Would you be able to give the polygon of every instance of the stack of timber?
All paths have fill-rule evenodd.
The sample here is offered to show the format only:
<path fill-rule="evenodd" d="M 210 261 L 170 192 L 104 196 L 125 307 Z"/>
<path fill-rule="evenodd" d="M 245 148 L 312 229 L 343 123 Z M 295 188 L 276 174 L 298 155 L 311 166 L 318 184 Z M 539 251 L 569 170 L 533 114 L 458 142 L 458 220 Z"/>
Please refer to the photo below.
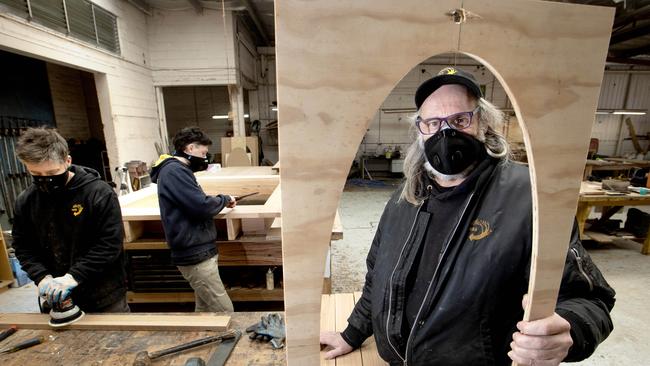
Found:
<path fill-rule="evenodd" d="M 346 328 L 348 324 L 347 320 L 353 310 L 356 303 L 361 298 L 361 292 L 343 293 L 328 295 L 322 295 L 321 304 L 320 331 L 333 331 L 342 332 Z M 378 353 L 374 337 L 371 336 L 363 343 L 361 347 L 350 353 L 340 356 L 333 360 L 325 360 L 325 355 L 329 349 L 322 349 L 320 355 L 320 366 L 327 366 L 359 365 L 368 366 L 383 366 L 388 364 L 381 359 Z"/>

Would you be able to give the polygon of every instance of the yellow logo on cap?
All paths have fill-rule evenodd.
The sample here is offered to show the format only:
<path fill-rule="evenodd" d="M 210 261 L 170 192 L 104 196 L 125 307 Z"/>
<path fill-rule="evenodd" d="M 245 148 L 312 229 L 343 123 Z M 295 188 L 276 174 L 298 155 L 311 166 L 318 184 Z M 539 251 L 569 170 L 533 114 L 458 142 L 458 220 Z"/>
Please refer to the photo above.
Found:
<path fill-rule="evenodd" d="M 75 217 L 80 215 L 81 214 L 83 210 L 83 206 L 80 204 L 74 204 L 71 209 L 71 211 Z"/>
<path fill-rule="evenodd" d="M 437 74 L 440 75 L 453 75 L 457 73 L 457 71 L 456 69 L 452 67 L 448 67 L 448 68 L 443 69 Z"/>

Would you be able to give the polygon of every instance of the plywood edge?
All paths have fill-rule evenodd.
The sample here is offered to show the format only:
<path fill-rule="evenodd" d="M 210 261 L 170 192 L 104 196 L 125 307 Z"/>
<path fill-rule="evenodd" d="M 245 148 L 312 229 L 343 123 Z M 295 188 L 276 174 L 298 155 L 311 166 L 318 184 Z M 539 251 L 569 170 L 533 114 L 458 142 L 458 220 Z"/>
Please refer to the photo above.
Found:
<path fill-rule="evenodd" d="M 343 238 L 343 227 L 340 216 L 339 210 L 337 210 L 336 213 L 332 230 L 332 233 L 331 240 L 342 240 Z"/>
<path fill-rule="evenodd" d="M 270 197 L 269 197 L 264 205 L 265 210 L 269 212 L 281 212 L 282 208 L 282 204 L 281 199 L 282 198 L 281 191 L 281 186 L 279 183 L 278 185 L 272 193 Z"/>

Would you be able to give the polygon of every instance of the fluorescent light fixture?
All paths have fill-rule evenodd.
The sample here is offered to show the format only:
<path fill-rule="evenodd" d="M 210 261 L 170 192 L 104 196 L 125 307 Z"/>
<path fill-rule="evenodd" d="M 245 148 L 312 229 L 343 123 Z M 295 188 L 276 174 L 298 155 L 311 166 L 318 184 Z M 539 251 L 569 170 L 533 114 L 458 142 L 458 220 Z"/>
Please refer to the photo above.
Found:
<path fill-rule="evenodd" d="M 229 119 L 229 115 L 214 115 L 213 114 L 212 119 Z M 249 114 L 244 114 L 244 118 L 249 118 Z"/>
<path fill-rule="evenodd" d="M 597 115 L 609 115 L 607 114 L 616 115 L 646 115 L 648 110 L 644 109 L 598 109 L 596 112 Z"/>
<path fill-rule="evenodd" d="M 644 111 L 637 111 L 623 110 L 620 110 L 612 112 L 612 114 L 619 115 L 644 115 L 647 113 Z"/>
<path fill-rule="evenodd" d="M 272 107 L 271 109 L 272 111 L 276 111 L 277 113 L 278 109 L 277 107 Z"/>

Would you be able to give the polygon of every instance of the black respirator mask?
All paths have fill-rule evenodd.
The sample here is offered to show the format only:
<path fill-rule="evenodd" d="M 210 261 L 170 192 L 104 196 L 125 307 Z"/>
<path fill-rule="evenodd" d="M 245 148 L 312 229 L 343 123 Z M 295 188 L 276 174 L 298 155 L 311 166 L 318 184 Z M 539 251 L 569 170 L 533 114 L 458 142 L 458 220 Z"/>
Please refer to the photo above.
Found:
<path fill-rule="evenodd" d="M 52 194 L 63 192 L 68 179 L 69 172 L 67 167 L 63 173 L 57 175 L 47 176 L 36 176 L 32 175 L 34 185 L 41 191 L 45 193 Z"/>
<path fill-rule="evenodd" d="M 206 170 L 208 167 L 210 158 L 210 154 L 207 154 L 205 158 L 192 155 L 182 152 L 178 153 L 178 152 L 173 155 L 177 156 L 182 157 L 188 160 L 190 164 L 189 166 L 192 172 L 196 172 Z"/>
<path fill-rule="evenodd" d="M 486 154 L 484 144 L 472 136 L 450 128 L 438 132 L 424 142 L 425 155 L 428 161 L 435 170 L 446 175 L 454 175 L 462 172 L 473 164 L 483 159 Z"/>

